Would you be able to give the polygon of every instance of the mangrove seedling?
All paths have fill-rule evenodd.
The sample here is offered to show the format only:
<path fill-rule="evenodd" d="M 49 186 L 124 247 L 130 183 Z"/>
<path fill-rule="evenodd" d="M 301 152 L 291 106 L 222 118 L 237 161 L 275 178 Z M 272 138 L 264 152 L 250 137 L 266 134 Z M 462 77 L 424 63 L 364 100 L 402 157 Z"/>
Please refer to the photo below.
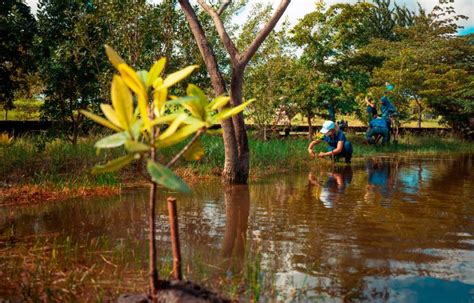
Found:
<path fill-rule="evenodd" d="M 190 75 L 198 66 L 192 65 L 164 77 L 163 73 L 166 63 L 166 58 L 159 59 L 148 71 L 144 70 L 136 71 L 126 64 L 122 58 L 110 47 L 105 45 L 106 53 L 110 61 L 118 72 L 113 78 L 111 86 L 111 104 L 101 104 L 100 106 L 105 118 L 88 111 L 81 110 L 82 114 L 103 126 L 116 132 L 94 143 L 97 149 L 123 148 L 127 151 L 126 155 L 94 167 L 93 173 L 102 173 L 115 171 L 135 161 L 144 161 L 150 178 L 148 229 L 149 251 L 149 286 L 151 298 L 156 301 L 159 285 L 158 271 L 156 265 L 155 220 L 155 205 L 157 186 L 161 185 L 169 189 L 189 194 L 190 188 L 169 168 L 183 156 L 188 159 L 195 159 L 200 157 L 204 151 L 199 137 L 212 126 L 244 110 L 251 100 L 232 108 L 226 107 L 230 99 L 228 96 L 219 96 L 210 101 L 200 88 L 192 84 L 187 85 L 186 96 L 178 97 L 169 94 L 169 89 Z M 164 149 L 177 144 L 192 136 L 188 143 L 165 164 L 157 161 L 158 154 Z"/>

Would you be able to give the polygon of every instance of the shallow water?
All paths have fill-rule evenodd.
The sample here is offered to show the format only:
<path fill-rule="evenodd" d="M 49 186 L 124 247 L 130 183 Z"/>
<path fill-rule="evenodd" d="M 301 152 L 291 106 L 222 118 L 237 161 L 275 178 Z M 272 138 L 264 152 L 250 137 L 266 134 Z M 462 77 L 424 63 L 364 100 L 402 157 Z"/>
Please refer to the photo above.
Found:
<path fill-rule="evenodd" d="M 219 183 L 206 183 L 195 185 L 191 196 L 175 195 L 178 200 L 180 232 L 185 276 L 215 289 L 222 289 L 222 281 L 228 281 L 224 293 L 238 296 L 244 301 L 251 297 L 258 297 L 261 301 L 286 300 L 302 301 L 313 300 L 335 301 L 424 302 L 472 302 L 474 298 L 474 189 L 473 155 L 454 158 L 411 159 L 407 158 L 376 158 L 348 167 L 321 168 L 310 173 L 286 173 L 257 181 L 249 186 L 222 187 Z M 80 250 L 85 248 L 91 249 L 91 239 L 103 239 L 116 251 L 123 254 L 139 247 L 146 251 L 146 190 L 138 190 L 113 198 L 88 200 L 76 200 L 22 209 L 0 209 L 0 231 L 12 233 L 19 239 L 32 235 L 52 235 L 66 238 Z M 168 228 L 166 212 L 166 194 L 161 195 L 158 210 L 158 247 L 162 264 L 170 259 Z M 146 254 L 130 267 L 130 258 L 114 259 L 117 267 L 145 268 Z M 0 247 L 0 269 L 5 259 L 1 254 L 8 254 L 9 248 Z M 7 295 L 0 280 L 0 298 Z M 233 288 L 232 281 L 244 281 Z"/>

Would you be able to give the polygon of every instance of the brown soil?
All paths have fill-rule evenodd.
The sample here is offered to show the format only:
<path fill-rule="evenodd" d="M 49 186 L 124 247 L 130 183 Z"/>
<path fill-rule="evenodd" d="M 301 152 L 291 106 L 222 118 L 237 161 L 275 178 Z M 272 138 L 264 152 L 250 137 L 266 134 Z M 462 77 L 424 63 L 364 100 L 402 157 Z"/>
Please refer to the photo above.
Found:
<path fill-rule="evenodd" d="M 36 204 L 73 198 L 80 197 L 103 196 L 109 196 L 119 194 L 121 190 L 120 187 L 90 187 L 68 188 L 57 188 L 50 186 L 28 185 L 18 185 L 20 186 L 4 187 L 0 187 L 0 206 L 27 205 Z"/>

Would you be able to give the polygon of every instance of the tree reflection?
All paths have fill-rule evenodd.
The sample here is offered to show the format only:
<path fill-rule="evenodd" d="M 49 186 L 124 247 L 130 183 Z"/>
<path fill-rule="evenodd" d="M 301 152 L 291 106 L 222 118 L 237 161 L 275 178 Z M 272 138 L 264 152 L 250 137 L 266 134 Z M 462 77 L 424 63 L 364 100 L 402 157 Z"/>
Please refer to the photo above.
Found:
<path fill-rule="evenodd" d="M 224 187 L 224 197 L 226 212 L 226 221 L 222 249 L 222 255 L 230 261 L 232 259 L 240 268 L 244 260 L 245 255 L 246 235 L 248 226 L 248 222 L 250 205 L 250 197 L 248 185 L 229 185 Z"/>

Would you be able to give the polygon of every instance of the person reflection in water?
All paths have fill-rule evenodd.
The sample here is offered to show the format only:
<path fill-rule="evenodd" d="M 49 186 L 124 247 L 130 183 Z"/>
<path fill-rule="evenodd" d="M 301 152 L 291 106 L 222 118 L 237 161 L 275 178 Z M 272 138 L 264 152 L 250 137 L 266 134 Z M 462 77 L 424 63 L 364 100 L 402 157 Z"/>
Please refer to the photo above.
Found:
<path fill-rule="evenodd" d="M 381 195 L 382 198 L 380 202 L 382 206 L 389 207 L 390 205 L 390 200 L 394 184 L 393 171 L 392 173 L 391 163 L 382 159 L 369 159 L 366 164 L 366 168 L 368 176 L 368 184 L 366 187 L 365 201 L 373 201 L 377 193 Z"/>
<path fill-rule="evenodd" d="M 247 233 L 250 204 L 250 197 L 248 185 L 234 185 L 224 187 L 224 196 L 226 211 L 226 219 L 224 237 L 222 245 L 222 254 L 228 261 L 227 267 L 230 268 L 235 265 L 237 271 L 241 269 L 244 260 L 245 254 L 246 237 Z"/>
<path fill-rule="evenodd" d="M 333 208 L 340 202 L 344 195 L 345 190 L 350 184 L 352 180 L 353 173 L 352 168 L 348 166 L 338 170 L 332 172 L 328 172 L 326 176 L 320 174 L 319 178 L 314 174 L 310 172 L 308 176 L 308 179 L 310 187 L 316 187 L 318 194 L 319 199 L 326 208 Z"/>

